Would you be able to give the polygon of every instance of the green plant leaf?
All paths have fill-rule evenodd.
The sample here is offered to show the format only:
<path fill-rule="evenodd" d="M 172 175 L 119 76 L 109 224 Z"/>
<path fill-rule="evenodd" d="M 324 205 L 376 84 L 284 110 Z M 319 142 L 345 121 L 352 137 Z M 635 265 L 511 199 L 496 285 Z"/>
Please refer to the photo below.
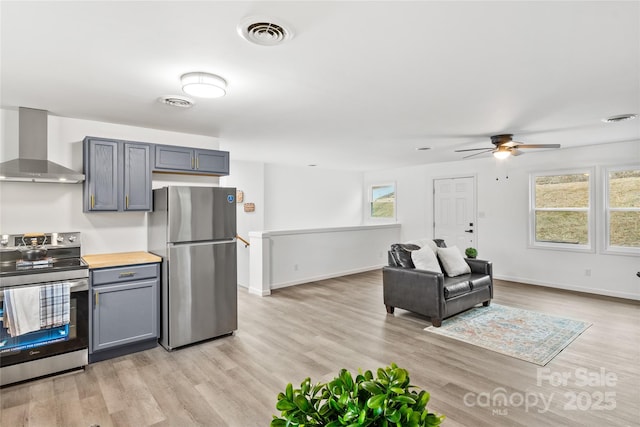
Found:
<path fill-rule="evenodd" d="M 416 402 L 414 399 L 408 396 L 401 395 L 399 396 L 395 396 L 390 398 L 391 401 L 396 402 L 408 404 L 415 404 Z"/>
<path fill-rule="evenodd" d="M 358 419 L 358 423 L 361 425 L 365 423 L 364 422 L 366 418 L 366 410 L 364 409 L 363 408 L 360 412 Z"/>
<path fill-rule="evenodd" d="M 360 384 L 360 385 L 363 389 L 374 395 L 376 394 L 380 394 L 384 392 L 383 390 L 376 382 L 372 381 L 365 381 Z"/>
<path fill-rule="evenodd" d="M 379 379 L 383 379 L 388 380 L 389 378 L 387 374 L 383 368 L 378 368 L 377 373 L 377 375 Z"/>
<path fill-rule="evenodd" d="M 278 401 L 275 408 L 281 411 L 286 411 L 294 409 L 298 408 L 297 407 L 293 402 L 287 399 L 283 399 L 279 401 Z"/>
<path fill-rule="evenodd" d="M 375 395 L 368 399 L 367 403 L 367 407 L 374 409 L 379 408 L 382 406 L 384 401 L 387 395 L 381 394 L 377 395 Z"/>
<path fill-rule="evenodd" d="M 287 421 L 283 419 L 277 418 L 275 418 L 271 421 L 270 426 L 271 427 L 287 427 Z"/>
<path fill-rule="evenodd" d="M 388 411 L 386 415 L 386 419 L 390 422 L 396 424 L 401 420 L 401 412 L 395 409 L 391 409 L 393 410 Z"/>
<path fill-rule="evenodd" d="M 288 400 L 293 400 L 293 387 L 291 383 L 290 383 L 288 384 L 287 384 L 285 392 Z"/>
<path fill-rule="evenodd" d="M 310 411 L 311 407 L 310 403 L 309 402 L 304 395 L 296 395 L 294 398 L 295 407 L 296 406 L 302 411 L 306 413 Z"/>
<path fill-rule="evenodd" d="M 310 387 L 310 378 L 306 378 L 301 384 L 301 394 L 306 395 L 309 393 Z"/>
<path fill-rule="evenodd" d="M 418 401 L 417 404 L 420 408 L 425 408 L 429 401 L 430 397 L 429 393 L 425 391 L 421 391 L 419 395 Z"/>
<path fill-rule="evenodd" d="M 346 390 L 352 390 L 354 382 L 350 372 L 344 369 L 342 369 L 340 373 L 340 378 L 344 384 Z"/>

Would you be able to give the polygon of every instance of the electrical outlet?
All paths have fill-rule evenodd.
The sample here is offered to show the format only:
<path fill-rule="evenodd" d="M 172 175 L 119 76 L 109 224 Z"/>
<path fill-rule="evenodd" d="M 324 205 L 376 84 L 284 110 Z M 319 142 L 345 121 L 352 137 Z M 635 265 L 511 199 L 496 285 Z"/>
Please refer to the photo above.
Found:
<path fill-rule="evenodd" d="M 587 277 L 591 276 L 591 269 L 585 269 L 585 276 L 589 276 Z"/>

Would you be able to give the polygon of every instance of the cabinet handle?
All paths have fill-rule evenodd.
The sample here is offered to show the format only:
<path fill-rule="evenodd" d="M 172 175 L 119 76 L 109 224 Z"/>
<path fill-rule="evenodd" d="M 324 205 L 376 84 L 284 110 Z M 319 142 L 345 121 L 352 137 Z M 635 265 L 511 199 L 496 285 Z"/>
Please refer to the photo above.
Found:
<path fill-rule="evenodd" d="M 99 292 L 96 292 L 94 295 L 95 303 L 95 307 L 98 307 L 99 303 Z"/>
<path fill-rule="evenodd" d="M 196 169 L 199 169 L 199 157 L 196 157 Z"/>
<path fill-rule="evenodd" d="M 195 160 L 193 156 L 191 159 L 191 165 L 192 169 L 195 169 Z"/>
<path fill-rule="evenodd" d="M 95 201 L 94 196 L 95 195 L 91 194 L 90 199 L 90 204 L 91 208 L 94 208 L 95 204 Z"/>
<path fill-rule="evenodd" d="M 134 272 L 123 272 L 118 274 L 120 278 L 131 277 L 135 276 L 136 273 Z"/>
<path fill-rule="evenodd" d="M 127 194 L 125 197 L 125 206 L 127 210 L 129 206 L 129 199 Z"/>

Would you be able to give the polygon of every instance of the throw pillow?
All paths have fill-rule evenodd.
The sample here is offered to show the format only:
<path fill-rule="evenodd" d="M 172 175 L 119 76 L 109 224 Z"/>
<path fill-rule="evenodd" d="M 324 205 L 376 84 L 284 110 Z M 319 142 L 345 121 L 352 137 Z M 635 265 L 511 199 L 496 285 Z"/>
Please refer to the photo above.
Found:
<path fill-rule="evenodd" d="M 442 273 L 442 271 L 438 262 L 436 255 L 431 248 L 427 244 L 423 248 L 411 252 L 411 257 L 416 269 L 424 270 L 433 272 Z"/>
<path fill-rule="evenodd" d="M 438 256 L 445 270 L 446 274 L 450 277 L 454 277 L 471 272 L 469 265 L 465 261 L 460 251 L 456 246 L 445 248 L 438 248 Z"/>

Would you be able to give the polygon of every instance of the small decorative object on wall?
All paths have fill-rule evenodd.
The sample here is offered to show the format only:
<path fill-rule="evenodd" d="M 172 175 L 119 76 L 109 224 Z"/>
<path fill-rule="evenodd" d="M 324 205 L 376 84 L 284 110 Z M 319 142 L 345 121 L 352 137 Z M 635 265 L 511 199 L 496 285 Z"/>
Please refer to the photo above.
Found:
<path fill-rule="evenodd" d="M 247 212 L 254 212 L 255 210 L 255 204 L 253 203 L 245 203 L 244 206 L 244 211 Z"/>
<path fill-rule="evenodd" d="M 236 193 L 236 202 L 238 203 L 242 203 L 244 199 L 244 192 L 241 190 L 237 190 Z"/>
<path fill-rule="evenodd" d="M 476 249 L 472 247 L 469 247 L 465 249 L 465 255 L 469 258 L 476 258 L 478 253 Z"/>

